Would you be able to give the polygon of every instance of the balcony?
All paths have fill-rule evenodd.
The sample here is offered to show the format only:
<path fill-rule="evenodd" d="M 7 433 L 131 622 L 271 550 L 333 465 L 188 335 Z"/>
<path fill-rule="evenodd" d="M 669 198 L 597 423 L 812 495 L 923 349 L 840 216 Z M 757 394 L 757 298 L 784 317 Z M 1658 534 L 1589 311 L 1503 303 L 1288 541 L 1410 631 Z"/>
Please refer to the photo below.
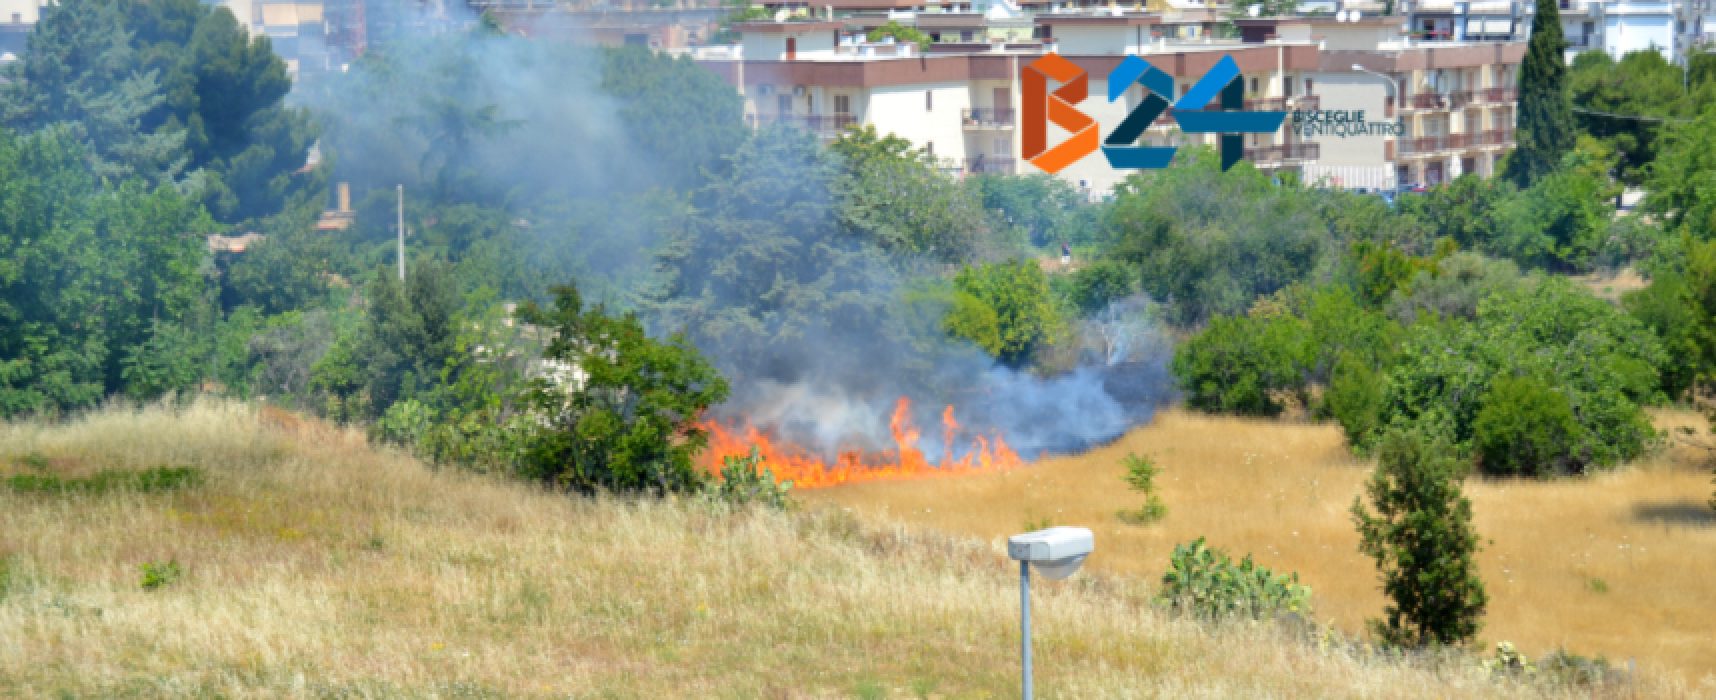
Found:
<path fill-rule="evenodd" d="M 1477 101 L 1477 95 L 1476 91 L 1458 91 L 1447 94 L 1450 109 L 1460 109 Z"/>
<path fill-rule="evenodd" d="M 970 130 L 981 130 L 1012 129 L 1015 124 L 1015 111 L 1010 108 L 969 108 L 962 110 L 962 122 L 965 129 Z"/>
<path fill-rule="evenodd" d="M 1421 156 L 1434 154 L 1446 149 L 1446 137 L 1438 135 L 1408 139 L 1402 139 L 1398 141 L 1398 153 L 1403 156 Z"/>
<path fill-rule="evenodd" d="M 748 126 L 755 128 L 771 124 L 780 124 L 804 129 L 824 138 L 836 138 L 848 127 L 858 123 L 855 116 L 850 114 L 816 115 L 782 114 L 746 114 L 746 121 Z"/>
<path fill-rule="evenodd" d="M 1484 131 L 1477 135 L 1480 145 L 1487 146 L 1507 146 L 1512 144 L 1514 140 L 1514 129 L 1510 128 L 1502 128 L 1500 129 L 1493 129 Z"/>
<path fill-rule="evenodd" d="M 972 174 L 989 173 L 1010 174 L 1016 172 L 1016 160 L 1010 156 L 985 156 L 981 156 L 965 159 L 965 172 Z"/>
<path fill-rule="evenodd" d="M 1426 110 L 1433 109 L 1443 109 L 1447 107 L 1447 97 L 1439 93 L 1416 93 L 1408 96 L 1406 104 L 1408 109 Z"/>
<path fill-rule="evenodd" d="M 1320 144 L 1313 142 L 1301 142 L 1249 148 L 1245 149 L 1245 158 L 1255 164 L 1292 163 L 1317 160 L 1320 156 Z"/>
<path fill-rule="evenodd" d="M 1479 100 L 1484 103 L 1495 104 L 1511 103 L 1517 101 L 1517 89 L 1513 87 L 1493 87 L 1478 91 Z"/>

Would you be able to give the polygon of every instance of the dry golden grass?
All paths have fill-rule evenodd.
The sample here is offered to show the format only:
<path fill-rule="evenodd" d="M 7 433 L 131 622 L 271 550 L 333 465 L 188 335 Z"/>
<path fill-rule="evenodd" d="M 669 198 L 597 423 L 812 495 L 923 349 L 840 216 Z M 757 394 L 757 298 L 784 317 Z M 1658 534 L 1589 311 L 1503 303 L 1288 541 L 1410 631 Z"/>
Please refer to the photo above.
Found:
<path fill-rule="evenodd" d="M 207 472 L 203 485 L 179 492 L 96 496 L 0 493 L 0 552 L 7 572 L 0 594 L 0 696 L 291 697 L 781 697 L 872 696 L 1005 697 L 1015 693 L 1016 597 L 1014 570 L 992 543 L 863 526 L 838 510 L 733 513 L 706 502 L 586 500 L 546 494 L 525 485 L 431 469 L 398 454 L 373 451 L 357 434 L 231 403 L 201 402 L 183 410 L 110 410 L 66 425 L 0 425 L 0 464 L 12 471 L 39 469 L 42 455 L 53 472 L 189 464 Z M 1038 683 L 1045 697 L 1390 697 L 1533 696 L 1552 691 L 1491 679 L 1468 658 L 1432 666 L 1370 658 L 1357 646 L 1300 641 L 1268 624 L 1207 627 L 1159 613 L 1148 605 L 1149 586 L 1130 578 L 1081 576 L 1036 588 Z M 139 588 L 140 565 L 169 559 L 182 564 L 185 578 L 152 592 Z M 1685 694 L 1688 688 L 1646 675 L 1624 690 L 1646 696 Z M 1183 472 L 1169 496 L 1195 487 Z M 1195 517 L 1182 494 L 1176 520 Z M 1103 551 L 1118 553 L 1111 533 Z"/>
<path fill-rule="evenodd" d="M 1159 579 L 1174 545 L 1201 536 L 1239 556 L 1249 551 L 1263 566 L 1296 571 L 1313 588 L 1317 617 L 1349 633 L 1362 632 L 1364 619 L 1379 616 L 1384 605 L 1371 560 L 1360 555 L 1349 509 L 1374 465 L 1349 455 L 1336 427 L 1219 417 L 1170 410 L 1112 445 L 1080 456 L 1047 459 L 1023 471 L 918 482 L 864 484 L 802 494 L 801 498 L 846 506 L 864 514 L 982 538 L 997 538 L 1042 521 L 1092 526 L 1099 542 L 1089 564 L 1098 570 Z M 1711 492 L 1711 476 L 1701 451 L 1677 447 L 1611 474 L 1551 482 L 1469 480 L 1465 490 L 1474 503 L 1476 526 L 1486 543 L 1478 562 L 1492 600 L 1481 636 L 1486 647 L 1507 639 L 1533 657 L 1559 647 L 1681 677 L 1716 694 L 1716 559 L 1716 526 L 1705 503 Z M 1125 525 L 1115 513 L 1143 502 L 1122 483 L 1121 457 L 1130 452 L 1154 457 L 1163 471 L 1156 481 L 1169 512 L 1163 523 L 1147 526 Z M 1703 419 L 1691 413 L 1659 413 L 1659 427 L 1693 427 L 1708 436 Z"/>

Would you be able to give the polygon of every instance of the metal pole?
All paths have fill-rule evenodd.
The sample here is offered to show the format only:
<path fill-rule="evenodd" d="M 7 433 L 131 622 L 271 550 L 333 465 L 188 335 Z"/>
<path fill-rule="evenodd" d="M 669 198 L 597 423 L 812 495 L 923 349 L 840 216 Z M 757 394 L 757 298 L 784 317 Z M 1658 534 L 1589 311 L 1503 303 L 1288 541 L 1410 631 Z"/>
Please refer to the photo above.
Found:
<path fill-rule="evenodd" d="M 1031 700 L 1033 696 L 1030 608 L 1030 573 L 1028 561 L 1020 560 L 1021 609 L 1022 691 L 1023 700 Z"/>
<path fill-rule="evenodd" d="M 404 235 L 405 231 L 403 215 L 403 184 L 398 184 L 397 190 L 397 259 L 399 281 L 404 282 L 405 278 L 405 250 Z"/>

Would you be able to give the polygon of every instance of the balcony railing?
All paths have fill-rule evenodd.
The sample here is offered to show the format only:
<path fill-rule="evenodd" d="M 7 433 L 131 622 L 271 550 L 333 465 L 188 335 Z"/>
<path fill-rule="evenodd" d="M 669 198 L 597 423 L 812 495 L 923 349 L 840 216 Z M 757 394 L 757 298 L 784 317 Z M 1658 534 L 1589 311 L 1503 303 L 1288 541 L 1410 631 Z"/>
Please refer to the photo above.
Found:
<path fill-rule="evenodd" d="M 1249 148 L 1245 149 L 1245 158 L 1255 163 L 1279 163 L 1315 160 L 1320 157 L 1320 144 L 1313 142 L 1301 142 Z"/>
<path fill-rule="evenodd" d="M 1016 161 L 1013 157 L 989 156 L 981 156 L 966 159 L 965 164 L 966 173 L 976 174 L 981 173 L 994 173 L 1009 174 L 1015 172 L 1016 166 Z"/>
<path fill-rule="evenodd" d="M 1517 92 L 1516 88 L 1510 87 L 1492 87 L 1479 91 L 1479 97 L 1482 102 L 1489 103 L 1507 103 L 1517 101 Z"/>
<path fill-rule="evenodd" d="M 1469 133 L 1457 133 L 1446 135 L 1443 146 L 1444 150 L 1459 150 L 1469 148 L 1477 144 L 1477 139 L 1474 139 L 1475 134 Z"/>
<path fill-rule="evenodd" d="M 848 127 L 858 124 L 857 118 L 852 114 L 814 115 L 782 114 L 747 114 L 746 118 L 747 124 L 753 128 L 771 124 L 782 124 L 807 130 L 825 137 L 837 136 Z"/>
<path fill-rule="evenodd" d="M 1493 129 L 1484 131 L 1478 134 L 1481 145 L 1492 146 L 1506 145 L 1513 142 L 1514 138 L 1514 129 L 1510 128 L 1503 128 L 1501 129 Z"/>
<path fill-rule="evenodd" d="M 1407 103 L 1409 107 L 1413 109 L 1444 109 L 1447 103 L 1446 96 L 1439 93 L 1418 93 L 1409 96 Z"/>
<path fill-rule="evenodd" d="M 1012 128 L 1015 124 L 1015 111 L 1010 108 L 969 108 L 962 110 L 962 120 L 965 127 L 969 129 L 1002 128 Z"/>
<path fill-rule="evenodd" d="M 1447 94 L 1450 109 L 1460 109 L 1476 101 L 1477 96 L 1475 91 L 1456 91 Z"/>
<path fill-rule="evenodd" d="M 1439 152 L 1445 149 L 1446 137 L 1438 135 L 1408 139 L 1400 139 L 1398 149 L 1401 155 L 1420 155 Z"/>

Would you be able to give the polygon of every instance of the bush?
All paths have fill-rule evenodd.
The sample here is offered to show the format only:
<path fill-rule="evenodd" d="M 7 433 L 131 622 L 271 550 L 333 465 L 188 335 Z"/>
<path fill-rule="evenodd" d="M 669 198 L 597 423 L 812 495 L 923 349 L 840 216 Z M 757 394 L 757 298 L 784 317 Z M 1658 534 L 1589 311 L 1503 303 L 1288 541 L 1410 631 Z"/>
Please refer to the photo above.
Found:
<path fill-rule="evenodd" d="M 1176 350 L 1171 368 L 1192 407 L 1205 411 L 1267 416 L 1278 415 L 1284 407 L 1277 398 L 1282 393 L 1303 394 L 1306 384 L 1304 373 L 1312 349 L 1306 341 L 1306 323 L 1290 316 L 1278 315 L 1263 317 L 1216 317 L 1207 327 Z"/>
<path fill-rule="evenodd" d="M 552 335 L 543 357 L 551 373 L 534 380 L 527 393 L 535 428 L 524 457 L 524 474 L 587 494 L 596 490 L 669 492 L 694 491 L 702 488 L 705 476 L 693 466 L 692 457 L 707 445 L 707 434 L 700 422 L 706 409 L 726 398 L 729 385 L 681 334 L 662 342 L 649 338 L 636 316 L 611 317 L 599 306 L 586 309 L 575 287 L 557 287 L 554 309 L 545 311 L 531 304 L 521 309 L 518 317 Z"/>
<path fill-rule="evenodd" d="M 1217 619 L 1242 616 L 1257 619 L 1288 613 L 1304 615 L 1310 611 L 1311 587 L 1299 584 L 1297 574 L 1279 575 L 1254 563 L 1249 555 L 1236 565 L 1224 551 L 1207 547 L 1203 537 L 1176 547 L 1171 557 L 1169 568 L 1162 579 L 1163 589 L 1158 597 L 1159 601 L 1178 611 L 1189 612 L 1206 619 Z"/>
<path fill-rule="evenodd" d="M 1466 469 L 1444 438 L 1427 438 L 1416 431 L 1395 429 L 1380 441 L 1378 467 L 1365 489 L 1375 511 L 1373 515 L 1357 497 L 1350 509 L 1361 538 L 1360 551 L 1375 559 L 1385 593 L 1392 602 L 1385 609 L 1386 619 L 1371 621 L 1372 632 L 1385 644 L 1417 647 L 1459 644 L 1475 636 L 1488 599 L 1476 569 L 1477 535 L 1472 526 L 1470 501 L 1464 497 L 1459 486 Z"/>
<path fill-rule="evenodd" d="M 1475 321 L 1424 319 L 1412 326 L 1388 371 L 1383 407 L 1377 425 L 1418 425 L 1447 435 L 1456 454 L 1470 457 L 1475 445 L 1477 418 L 1488 397 L 1493 405 L 1502 394 L 1491 395 L 1491 383 L 1501 378 L 1533 378 L 1564 396 L 1576 420 L 1558 452 L 1560 471 L 1580 472 L 1637 457 L 1656 441 L 1656 435 L 1640 405 L 1660 400 L 1658 368 L 1668 360 L 1655 336 L 1634 319 L 1561 278 L 1536 279 L 1483 301 Z M 1493 411 L 1488 427 L 1490 440 L 1503 440 L 1501 414 Z"/>
<path fill-rule="evenodd" d="M 1579 447 L 1575 437 L 1581 432 L 1566 396 L 1543 381 L 1532 377 L 1503 377 L 1493 381 L 1481 400 L 1481 406 L 1473 425 L 1475 454 L 1481 469 L 1490 475 L 1547 477 L 1564 471 L 1577 459 L 1571 452 Z"/>
<path fill-rule="evenodd" d="M 178 581 L 183 576 L 183 571 L 180 565 L 175 561 L 170 561 L 165 563 L 155 562 L 144 563 L 141 567 L 141 576 L 140 587 L 146 591 L 154 591 Z"/>
<path fill-rule="evenodd" d="M 728 456 L 723 459 L 719 481 L 711 490 L 712 495 L 722 501 L 736 505 L 756 503 L 777 509 L 785 509 L 791 506 L 788 495 L 793 485 L 790 480 L 777 481 L 771 471 L 764 466 L 759 452 L 754 446 L 747 457 Z"/>
<path fill-rule="evenodd" d="M 1369 364 L 1350 354 L 1343 354 L 1336 360 L 1329 384 L 1323 395 L 1322 404 L 1324 409 L 1341 427 L 1349 443 L 1362 451 L 1369 448 L 1368 442 L 1379 426 L 1384 394 L 1383 375 Z"/>

